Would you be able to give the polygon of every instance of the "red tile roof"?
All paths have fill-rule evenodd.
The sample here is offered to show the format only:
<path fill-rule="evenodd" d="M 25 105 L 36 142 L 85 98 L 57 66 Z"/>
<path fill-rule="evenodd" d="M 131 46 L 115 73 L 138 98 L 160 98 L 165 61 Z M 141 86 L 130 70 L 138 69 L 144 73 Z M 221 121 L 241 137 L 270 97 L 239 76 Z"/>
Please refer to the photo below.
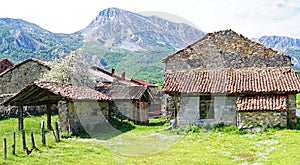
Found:
<path fill-rule="evenodd" d="M 153 84 L 140 80 L 135 79 L 131 79 L 131 82 L 137 83 L 137 84 L 149 87 L 157 87 L 157 85 Z"/>
<path fill-rule="evenodd" d="M 4 105 L 42 105 L 47 103 L 51 103 L 59 101 L 62 98 L 73 101 L 75 100 L 82 101 L 107 101 L 111 100 L 111 98 L 100 92 L 85 86 L 80 86 L 69 84 L 64 84 L 53 82 L 39 82 L 37 83 L 31 83 L 19 91 L 19 92 L 2 103 Z"/>
<path fill-rule="evenodd" d="M 300 92 L 300 81 L 297 75 L 296 71 L 290 68 L 278 68 L 280 69 L 271 68 L 259 69 L 253 68 L 251 69 L 240 69 L 212 70 L 207 70 L 175 71 L 170 71 L 166 73 L 162 90 L 166 92 L 196 93 L 225 93 L 229 94 L 240 93 L 284 93 L 282 92 L 295 93 Z"/>
<path fill-rule="evenodd" d="M 12 67 L 15 65 L 7 59 L 0 59 L 0 74 L 11 67 Z"/>
<path fill-rule="evenodd" d="M 253 111 L 260 110 L 264 111 L 265 110 L 284 111 L 288 110 L 287 103 L 287 96 L 277 95 L 272 95 L 270 96 L 246 96 L 238 97 L 236 103 L 236 110 L 239 111 Z"/>
<path fill-rule="evenodd" d="M 64 84 L 53 82 L 39 82 L 34 84 L 40 88 L 47 90 L 53 93 L 61 96 L 68 99 L 77 100 L 97 100 L 101 101 L 106 100 L 111 100 L 111 98 L 100 92 L 90 88 L 86 86 L 81 86 L 69 84 Z"/>

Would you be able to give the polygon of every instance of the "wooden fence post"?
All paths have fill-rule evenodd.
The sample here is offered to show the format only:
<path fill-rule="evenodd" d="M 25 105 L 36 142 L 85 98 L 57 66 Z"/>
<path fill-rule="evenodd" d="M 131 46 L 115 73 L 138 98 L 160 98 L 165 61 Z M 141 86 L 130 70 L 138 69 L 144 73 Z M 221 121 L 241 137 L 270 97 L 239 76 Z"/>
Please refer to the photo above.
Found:
<path fill-rule="evenodd" d="M 51 108 L 51 104 L 47 104 L 46 106 L 47 110 L 47 129 L 49 130 L 53 130 L 51 124 L 51 112 L 52 114 Z"/>
<path fill-rule="evenodd" d="M 7 149 L 6 138 L 4 138 L 3 141 L 4 155 L 4 159 L 8 158 L 7 157 Z"/>
<path fill-rule="evenodd" d="M 41 134 L 42 138 L 42 142 L 43 146 L 46 146 L 46 141 L 45 134 L 44 121 L 42 121 L 41 126 L 42 124 L 41 128 L 41 132 L 42 136 Z"/>
<path fill-rule="evenodd" d="M 34 137 L 32 130 L 30 133 L 31 137 L 32 147 L 32 149 L 36 149 Z"/>
<path fill-rule="evenodd" d="M 26 131 L 22 130 L 22 141 L 24 151 L 26 147 L 26 139 L 25 132 Z"/>
<path fill-rule="evenodd" d="M 16 151 L 15 153 L 16 145 L 16 134 L 14 131 L 13 135 L 13 139 L 12 150 L 12 154 L 15 155 Z"/>
<path fill-rule="evenodd" d="M 24 128 L 24 121 L 23 110 L 23 106 L 18 106 L 18 127 L 19 131 L 23 130 Z"/>
<path fill-rule="evenodd" d="M 57 142 L 60 142 L 60 135 L 59 131 L 58 122 L 55 122 L 56 134 L 57 138 Z"/>

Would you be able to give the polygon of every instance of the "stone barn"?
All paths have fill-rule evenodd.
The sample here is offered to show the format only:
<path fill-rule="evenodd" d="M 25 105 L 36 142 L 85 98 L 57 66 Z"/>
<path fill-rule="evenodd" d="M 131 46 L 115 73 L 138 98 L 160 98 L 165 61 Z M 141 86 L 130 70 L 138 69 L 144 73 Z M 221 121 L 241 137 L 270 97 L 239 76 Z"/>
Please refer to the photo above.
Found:
<path fill-rule="evenodd" d="M 117 116 L 124 119 L 128 119 L 132 121 L 136 124 L 148 124 L 149 122 L 149 108 L 151 100 L 149 92 L 147 89 L 147 87 L 138 85 L 133 86 L 133 85 L 130 86 L 122 84 L 123 85 L 118 85 L 114 84 L 116 85 L 112 85 L 99 88 L 97 90 L 102 92 L 112 98 L 113 101 L 110 104 L 110 110 L 111 116 Z"/>
<path fill-rule="evenodd" d="M 92 132 L 98 125 L 108 124 L 106 118 L 108 114 L 108 108 L 111 98 L 107 96 L 102 93 L 88 87 L 84 86 L 80 86 L 68 84 L 63 84 L 52 82 L 40 82 L 38 83 L 31 83 L 24 88 L 19 91 L 19 92 L 2 103 L 4 105 L 18 106 L 19 112 L 19 121 L 23 119 L 22 114 L 24 106 L 35 106 L 46 105 L 47 109 L 47 123 L 48 129 L 51 129 L 51 108 L 53 104 L 57 105 L 58 111 L 58 119 L 59 127 L 60 131 L 67 132 L 74 134 L 79 134 L 82 127 L 85 131 Z M 23 129 L 23 124 L 22 120 L 19 124 L 19 129 Z"/>
<path fill-rule="evenodd" d="M 9 68 L 0 74 L 0 102 L 2 102 L 6 99 L 18 92 L 21 89 L 29 84 L 30 83 L 39 80 L 45 72 L 47 72 L 51 69 L 51 65 L 50 62 L 36 59 L 32 58 L 30 58 Z M 16 116 L 15 112 L 17 110 L 13 107 L 7 107 L 1 106 L 0 109 L 0 119 L 3 117 Z M 25 107 L 26 112 L 31 114 L 34 115 L 43 114 L 42 109 L 46 109 L 46 107 L 42 106 L 34 106 L 30 107 Z M 36 112 L 39 111 L 39 113 Z"/>
<path fill-rule="evenodd" d="M 171 111 L 172 117 L 176 119 L 177 126 L 184 126 L 188 124 L 195 124 L 199 126 L 214 125 L 220 123 L 242 127 L 246 125 L 273 126 L 293 126 L 296 122 L 296 93 L 300 91 L 300 82 L 295 70 L 291 68 L 291 58 L 274 50 L 265 47 L 231 30 L 225 30 L 213 33 L 209 33 L 198 41 L 175 53 L 170 55 L 163 59 L 166 71 L 162 90 L 169 96 L 166 102 L 166 111 Z"/>
<path fill-rule="evenodd" d="M 40 79 L 42 75 L 46 72 L 48 72 L 51 68 L 50 62 L 36 59 L 32 58 L 31 58 L 19 63 L 0 74 L 0 94 L 13 94 L 17 92 L 21 89 L 26 86 L 30 83 Z"/>

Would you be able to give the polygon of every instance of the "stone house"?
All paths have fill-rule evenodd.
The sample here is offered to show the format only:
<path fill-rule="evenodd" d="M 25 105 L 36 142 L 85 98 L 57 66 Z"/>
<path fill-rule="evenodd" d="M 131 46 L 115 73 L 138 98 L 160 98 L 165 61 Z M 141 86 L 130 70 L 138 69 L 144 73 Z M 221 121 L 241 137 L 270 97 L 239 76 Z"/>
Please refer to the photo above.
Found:
<path fill-rule="evenodd" d="M 49 62 L 32 58 L 31 58 L 22 62 L 15 65 L 15 66 L 11 67 L 5 71 L 0 74 L 0 95 L 5 94 L 14 94 L 27 85 L 32 82 L 40 79 L 42 75 L 43 74 L 51 69 L 51 66 Z"/>
<path fill-rule="evenodd" d="M 40 79 L 42 75 L 46 72 L 48 72 L 51 68 L 50 62 L 31 58 L 28 59 L 11 67 L 0 74 L 0 102 L 1 102 L 18 92 L 21 89 L 26 86 L 30 83 Z M 14 111 L 16 110 L 12 107 L 5 107 L 1 106 L 0 109 L 0 119 L 2 115 L 5 115 L 10 116 L 15 115 Z M 45 109 L 45 107 L 41 106 L 43 107 L 26 107 L 26 111 L 33 113 L 33 114 L 37 112 L 36 109 Z"/>
<path fill-rule="evenodd" d="M 274 50 L 265 47 L 231 30 L 225 30 L 208 34 L 196 42 L 179 51 L 164 58 L 166 72 L 162 89 L 169 97 L 166 102 L 166 110 L 171 111 L 176 122 L 177 126 L 184 126 L 188 124 L 195 124 L 199 126 L 214 125 L 221 123 L 228 125 L 242 126 L 250 124 L 264 126 L 291 126 L 296 123 L 296 93 L 300 91 L 300 81 L 295 70 L 291 68 L 291 58 Z"/>
<path fill-rule="evenodd" d="M 19 120 L 22 120 L 22 112 L 24 106 L 35 106 L 46 105 L 47 109 L 47 123 L 48 129 L 51 129 L 51 111 L 53 110 L 51 105 L 56 105 L 58 109 L 58 119 L 59 127 L 60 131 L 67 132 L 74 134 L 78 134 L 81 130 L 82 126 L 88 132 L 96 132 L 93 130 L 97 130 L 98 125 L 109 124 L 106 118 L 108 114 L 108 108 L 111 98 L 107 96 L 102 93 L 88 87 L 84 86 L 80 86 L 68 84 L 63 84 L 52 82 L 39 82 L 37 83 L 31 83 L 22 89 L 17 93 L 1 104 L 5 105 L 18 106 L 19 112 Z M 23 126 L 19 125 L 19 129 L 23 129 Z"/>

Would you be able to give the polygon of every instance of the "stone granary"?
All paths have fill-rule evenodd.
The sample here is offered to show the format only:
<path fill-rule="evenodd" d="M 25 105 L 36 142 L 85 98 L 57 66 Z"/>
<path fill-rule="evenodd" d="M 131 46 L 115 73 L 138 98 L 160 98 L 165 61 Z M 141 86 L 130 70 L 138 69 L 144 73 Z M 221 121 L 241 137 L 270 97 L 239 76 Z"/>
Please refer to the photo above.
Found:
<path fill-rule="evenodd" d="M 208 34 L 196 42 L 179 51 L 164 58 L 166 72 L 163 85 L 162 90 L 172 97 L 166 101 L 166 107 L 167 111 L 171 111 L 178 127 L 190 124 L 195 124 L 200 126 L 213 125 L 220 123 L 242 127 L 249 124 L 253 125 L 268 126 L 293 126 L 296 122 L 296 93 L 300 91 L 300 81 L 295 70 L 291 68 L 291 58 L 281 53 L 265 47 L 242 36 L 231 30 L 226 30 Z"/>
<path fill-rule="evenodd" d="M 97 90 L 107 95 L 114 100 L 110 103 L 110 112 L 112 116 L 115 115 L 122 118 L 126 118 L 133 121 L 137 124 L 147 124 L 149 121 L 149 115 L 155 114 L 155 109 L 158 109 L 156 105 L 156 98 L 154 92 L 157 87 L 156 85 L 141 80 L 131 79 L 126 79 L 124 71 L 120 76 L 116 75 L 114 69 L 110 72 L 102 68 L 96 67 L 94 65 L 93 69 L 104 75 L 98 77 L 102 78 L 98 80 L 104 85 L 98 87 Z"/>
<path fill-rule="evenodd" d="M 93 126 L 100 125 L 107 122 L 106 118 L 108 114 L 109 102 L 112 99 L 102 93 L 88 87 L 84 86 L 80 86 L 68 84 L 63 84 L 52 82 L 41 82 L 37 83 L 31 83 L 19 91 L 19 92 L 2 103 L 4 105 L 18 106 L 19 112 L 19 120 L 22 120 L 22 117 L 23 106 L 34 106 L 47 105 L 47 123 L 48 129 L 51 129 L 51 105 L 53 104 L 57 105 L 58 111 L 58 119 L 59 127 L 60 131 L 67 132 L 74 134 L 78 134 L 83 126 L 86 131 L 95 128 L 91 128 L 91 124 Z M 22 121 L 19 124 L 19 129 L 23 129 Z"/>

